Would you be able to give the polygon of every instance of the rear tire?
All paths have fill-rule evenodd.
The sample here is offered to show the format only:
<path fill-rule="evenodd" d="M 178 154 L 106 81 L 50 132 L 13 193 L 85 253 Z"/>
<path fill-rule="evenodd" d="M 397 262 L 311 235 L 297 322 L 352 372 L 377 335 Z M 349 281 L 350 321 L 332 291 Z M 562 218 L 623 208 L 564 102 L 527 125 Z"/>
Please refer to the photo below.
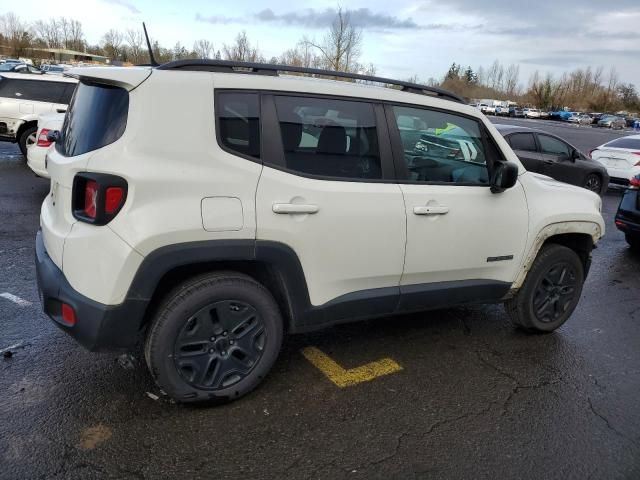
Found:
<path fill-rule="evenodd" d="M 626 234 L 625 235 L 625 239 L 628 244 L 633 251 L 640 252 L 640 236 L 636 235 L 637 236 L 634 236 L 628 233 Z"/>
<path fill-rule="evenodd" d="M 169 295 L 163 306 L 159 310 L 148 332 L 145 344 L 145 356 L 150 372 L 159 387 L 177 402 L 206 404 L 223 403 L 237 399 L 250 392 L 263 380 L 277 358 L 281 346 L 283 334 L 283 322 L 278 306 L 268 290 L 250 277 L 236 272 L 219 272 L 194 278 L 182 284 Z"/>
<path fill-rule="evenodd" d="M 18 140 L 19 147 L 23 155 L 26 159 L 27 150 L 27 146 L 36 143 L 36 139 L 37 127 L 33 126 L 35 127 L 30 127 L 24 130 L 20 136 Z"/>
<path fill-rule="evenodd" d="M 528 331 L 542 333 L 552 332 L 561 326 L 572 314 L 579 301 L 584 281 L 584 268 L 580 259 L 574 251 L 564 246 L 549 243 L 542 248 L 534 262 L 521 288 L 513 298 L 505 302 L 505 308 L 515 326 Z"/>

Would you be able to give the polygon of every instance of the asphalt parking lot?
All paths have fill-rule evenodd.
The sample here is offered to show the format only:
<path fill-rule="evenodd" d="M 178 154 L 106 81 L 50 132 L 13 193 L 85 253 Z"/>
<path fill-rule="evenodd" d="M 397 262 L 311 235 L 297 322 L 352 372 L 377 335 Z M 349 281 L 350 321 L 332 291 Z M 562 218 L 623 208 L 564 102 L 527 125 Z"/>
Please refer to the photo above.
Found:
<path fill-rule="evenodd" d="M 640 478 L 640 256 L 632 254 L 612 221 L 621 193 L 611 190 L 603 200 L 608 232 L 594 254 L 593 265 L 577 310 L 567 324 L 551 335 L 528 335 L 512 329 L 501 305 L 467 307 L 344 325 L 311 334 L 288 337 L 274 369 L 260 388 L 245 398 L 229 405 L 208 409 L 177 406 L 163 398 L 139 358 L 132 362 L 118 361 L 114 355 L 87 353 L 40 313 L 32 255 L 40 205 L 49 183 L 30 174 L 16 146 L 0 143 L 0 350 L 9 350 L 12 356 L 0 357 L 0 479 L 64 478 L 69 479 L 108 478 L 128 479 L 183 478 L 259 479 L 276 478 L 342 479 L 507 478 L 587 479 Z M 620 133 L 544 122 L 498 118 L 496 122 L 521 124 L 551 130 L 587 152 Z"/>

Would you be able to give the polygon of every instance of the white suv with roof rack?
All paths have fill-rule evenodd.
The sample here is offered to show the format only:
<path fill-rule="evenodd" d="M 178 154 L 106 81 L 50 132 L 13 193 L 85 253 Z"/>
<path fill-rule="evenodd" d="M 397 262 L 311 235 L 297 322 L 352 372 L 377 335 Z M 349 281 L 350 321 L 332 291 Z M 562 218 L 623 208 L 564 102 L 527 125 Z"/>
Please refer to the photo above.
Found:
<path fill-rule="evenodd" d="M 0 73 L 0 141 L 6 141 L 18 144 L 22 153 L 26 155 L 27 147 L 36 143 L 37 122 L 40 115 L 44 114 L 65 112 L 73 94 L 77 83 L 77 79 L 61 77 L 20 73 Z"/>
<path fill-rule="evenodd" d="M 465 105 L 454 95 L 438 89 L 381 78 L 291 67 L 212 61 L 178 61 L 155 68 L 90 68 L 71 71 L 81 80 L 54 148 L 47 156 L 52 189 L 43 204 L 36 244 L 37 277 L 44 311 L 61 328 L 90 350 L 127 350 L 143 344 L 149 370 L 161 389 L 179 402 L 217 402 L 235 400 L 258 385 L 273 365 L 285 333 L 305 332 L 344 321 L 473 303 L 504 302 L 515 325 L 532 331 L 550 332 L 562 325 L 576 308 L 590 264 L 591 250 L 604 233 L 600 198 L 594 193 L 527 172 L 493 125 L 475 108 Z M 276 76 L 286 71 L 398 85 L 402 90 L 348 82 Z"/>

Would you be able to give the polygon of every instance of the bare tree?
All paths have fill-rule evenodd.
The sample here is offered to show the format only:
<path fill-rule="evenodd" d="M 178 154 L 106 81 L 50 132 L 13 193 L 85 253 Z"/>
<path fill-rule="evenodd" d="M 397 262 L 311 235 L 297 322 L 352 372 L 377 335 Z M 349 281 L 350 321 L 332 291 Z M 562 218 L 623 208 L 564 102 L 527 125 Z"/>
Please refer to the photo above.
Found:
<path fill-rule="evenodd" d="M 128 46 L 129 54 L 130 61 L 136 64 L 140 64 L 146 62 L 146 51 L 143 50 L 144 39 L 143 34 L 140 30 L 134 29 L 129 29 L 124 33 L 125 40 Z"/>
<path fill-rule="evenodd" d="M 105 33 L 102 39 L 102 46 L 106 55 L 112 59 L 116 60 L 119 59 L 123 52 L 123 36 L 121 32 L 115 29 L 111 29 Z"/>
<path fill-rule="evenodd" d="M 208 40 L 204 39 L 200 39 L 195 42 L 193 48 L 197 58 L 205 59 L 209 59 L 213 56 L 214 48 L 213 43 Z"/>
<path fill-rule="evenodd" d="M 59 32 L 57 21 L 55 18 L 51 18 L 47 23 L 41 20 L 36 21 L 33 25 L 33 30 L 37 38 L 38 38 L 49 48 L 62 48 L 62 43 Z"/>
<path fill-rule="evenodd" d="M 259 51 L 257 46 L 253 46 L 247 36 L 246 31 L 243 31 L 237 35 L 234 43 L 230 45 L 224 44 L 223 47 L 223 53 L 224 59 L 229 60 L 252 62 L 264 62 L 264 58 Z"/>
<path fill-rule="evenodd" d="M 303 67 L 307 68 L 319 66 L 320 60 L 314 51 L 314 48 L 308 43 L 303 40 L 299 42 L 293 49 L 288 49 L 280 56 L 279 61 L 281 63 L 287 65 Z"/>
<path fill-rule="evenodd" d="M 12 12 L 9 12 L 3 15 L 0 15 L 0 34 L 5 40 L 6 44 L 10 47 L 12 55 L 18 57 L 23 55 L 30 46 L 31 42 L 31 34 L 30 36 L 28 25 Z"/>
<path fill-rule="evenodd" d="M 361 55 L 362 39 L 362 30 L 354 25 L 351 20 L 351 13 L 339 7 L 336 13 L 336 17 L 321 42 L 316 42 L 307 38 L 303 41 L 318 50 L 323 66 L 328 69 L 337 71 L 354 72 L 360 70 L 360 66 L 358 62 Z"/>
<path fill-rule="evenodd" d="M 505 70 L 504 85 L 504 90 L 505 94 L 509 97 L 513 97 L 517 94 L 519 79 L 519 75 L 520 69 L 519 65 L 512 64 Z"/>

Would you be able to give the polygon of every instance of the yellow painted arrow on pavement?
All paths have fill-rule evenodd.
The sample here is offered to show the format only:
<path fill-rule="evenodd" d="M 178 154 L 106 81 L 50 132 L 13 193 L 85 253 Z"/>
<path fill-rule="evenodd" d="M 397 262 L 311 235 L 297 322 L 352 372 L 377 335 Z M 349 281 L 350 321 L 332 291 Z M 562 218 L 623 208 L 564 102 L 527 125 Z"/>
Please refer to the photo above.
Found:
<path fill-rule="evenodd" d="M 350 386 L 369 381 L 382 376 L 391 374 L 402 370 L 402 367 L 396 362 L 388 357 L 377 361 L 371 362 L 356 368 L 348 369 L 344 368 L 316 347 L 308 346 L 301 351 L 305 358 L 318 369 L 331 381 L 336 385 L 341 388 Z"/>

